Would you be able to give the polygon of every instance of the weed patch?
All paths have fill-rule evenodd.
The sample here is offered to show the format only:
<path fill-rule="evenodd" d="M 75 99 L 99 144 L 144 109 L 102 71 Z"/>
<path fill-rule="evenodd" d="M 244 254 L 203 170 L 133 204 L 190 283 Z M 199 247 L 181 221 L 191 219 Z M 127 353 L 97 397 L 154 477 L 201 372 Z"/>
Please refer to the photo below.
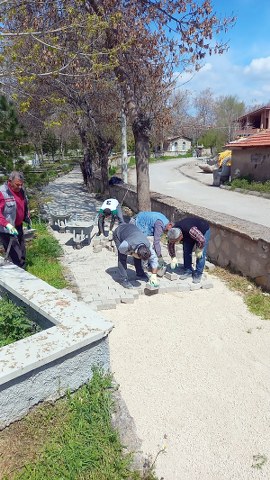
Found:
<path fill-rule="evenodd" d="M 232 189 L 240 188 L 241 189 L 260 192 L 263 193 L 269 193 L 270 195 L 270 181 L 268 180 L 264 182 L 258 182 L 252 181 L 252 179 L 248 177 L 245 178 L 233 179 L 230 185 Z"/>
<path fill-rule="evenodd" d="M 246 304 L 250 312 L 261 317 L 266 320 L 270 320 L 270 294 L 264 292 L 251 281 L 248 279 L 237 274 L 232 273 L 227 270 L 223 269 L 217 266 L 213 274 L 225 281 L 229 288 L 232 290 L 238 291 L 243 297 Z"/>
<path fill-rule="evenodd" d="M 56 288 L 64 288 L 67 286 L 67 282 L 64 276 L 62 264 L 58 260 L 62 254 L 62 250 L 56 239 L 51 235 L 47 229 L 46 224 L 42 223 L 34 223 L 33 226 L 37 231 L 36 238 L 29 242 L 27 248 L 27 271 L 47 282 L 49 284 Z"/>
<path fill-rule="evenodd" d="M 17 306 L 12 302 L 8 299 L 4 298 L 0 300 L 0 347 L 4 346 L 29 336 L 35 333 L 35 326 L 32 321 L 27 318 L 25 311 L 22 307 Z"/>
<path fill-rule="evenodd" d="M 152 480 L 156 478 L 152 471 L 143 477 L 137 472 L 133 471 L 131 465 L 133 457 L 129 454 L 125 455 L 117 433 L 111 426 L 111 414 L 114 407 L 112 397 L 112 377 L 95 370 L 91 381 L 76 392 L 57 402 L 55 407 L 48 405 L 46 409 L 35 409 L 36 413 L 32 413 L 20 423 L 24 425 L 22 439 L 31 438 L 31 462 L 27 460 L 27 449 L 22 445 L 18 445 L 23 451 L 21 460 L 16 465 L 16 471 L 11 472 L 10 466 L 6 465 L 5 474 L 7 480 L 42 480 L 46 479 L 63 480 L 137 480 L 141 479 Z M 15 436 L 16 425 L 10 427 Z M 2 440 L 2 449 L 6 448 Z M 40 441 L 43 437 L 43 447 Z M 11 437 L 7 436 L 9 442 Z M 37 446 L 35 455 L 35 445 Z"/>

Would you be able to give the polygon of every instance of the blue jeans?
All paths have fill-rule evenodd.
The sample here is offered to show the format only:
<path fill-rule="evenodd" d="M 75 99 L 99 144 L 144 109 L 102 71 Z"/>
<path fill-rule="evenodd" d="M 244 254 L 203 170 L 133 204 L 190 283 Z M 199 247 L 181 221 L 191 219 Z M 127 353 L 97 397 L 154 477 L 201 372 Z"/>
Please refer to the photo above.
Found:
<path fill-rule="evenodd" d="M 209 229 L 205 232 L 204 236 L 205 240 L 205 244 L 203 250 L 202 256 L 200 259 L 196 259 L 196 267 L 195 271 L 193 271 L 192 264 L 192 253 L 194 246 L 194 244 L 188 242 L 188 243 L 184 242 L 183 244 L 184 266 L 185 272 L 189 272 L 196 276 L 201 276 L 203 272 L 205 264 L 206 259 L 207 249 L 210 237 L 210 229 Z"/>

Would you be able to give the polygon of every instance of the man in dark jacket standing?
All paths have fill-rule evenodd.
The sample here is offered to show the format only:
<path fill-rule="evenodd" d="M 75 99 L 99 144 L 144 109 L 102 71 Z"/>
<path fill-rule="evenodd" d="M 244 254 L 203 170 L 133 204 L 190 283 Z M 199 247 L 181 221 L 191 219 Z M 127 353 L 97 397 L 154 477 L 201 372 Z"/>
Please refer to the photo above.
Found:
<path fill-rule="evenodd" d="M 134 258 L 134 264 L 137 276 L 138 279 L 147 281 L 152 285 L 158 287 L 157 276 L 158 258 L 146 236 L 133 224 L 121 224 L 113 231 L 113 236 L 118 252 L 118 266 L 122 285 L 126 288 L 132 289 L 134 287 L 129 281 L 127 273 L 127 256 L 130 255 Z M 152 273 L 149 278 L 144 271 L 142 265 L 142 261 L 148 261 L 152 269 Z"/>
<path fill-rule="evenodd" d="M 5 251 L 7 251 L 10 241 L 12 242 L 9 253 L 10 258 L 14 264 L 22 268 L 25 268 L 25 244 L 23 230 L 23 222 L 27 223 L 29 228 L 31 225 L 28 207 L 28 201 L 23 188 L 24 178 L 22 172 L 13 171 L 10 175 L 8 181 L 0 187 L 0 240 L 4 247 Z"/>
<path fill-rule="evenodd" d="M 183 244 L 184 268 L 185 269 L 184 274 L 179 277 L 182 279 L 193 277 L 193 283 L 200 283 L 202 276 L 205 264 L 208 243 L 210 238 L 210 229 L 209 225 L 205 220 L 195 217 L 189 217 L 174 223 L 173 227 L 169 230 L 167 235 L 168 239 L 168 250 L 171 257 L 171 268 L 174 269 L 177 265 L 177 260 L 175 254 L 175 244 L 182 242 Z M 192 252 L 195 246 L 196 263 L 196 267 L 193 271 L 192 264 Z"/>

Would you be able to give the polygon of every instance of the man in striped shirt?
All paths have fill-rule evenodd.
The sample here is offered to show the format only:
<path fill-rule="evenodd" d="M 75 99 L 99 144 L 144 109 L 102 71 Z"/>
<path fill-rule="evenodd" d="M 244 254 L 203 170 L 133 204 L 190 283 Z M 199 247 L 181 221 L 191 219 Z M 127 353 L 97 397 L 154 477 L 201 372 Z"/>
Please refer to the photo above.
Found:
<path fill-rule="evenodd" d="M 195 217 L 189 217 L 174 223 L 173 227 L 168 232 L 167 236 L 168 238 L 168 250 L 171 257 L 171 268 L 175 269 L 177 265 L 177 261 L 175 253 L 175 244 L 182 242 L 183 244 L 184 272 L 180 277 L 180 279 L 184 279 L 193 277 L 193 283 L 200 283 L 202 276 L 205 264 L 208 243 L 210 238 L 210 229 L 209 225 L 205 220 Z M 195 246 L 196 264 L 196 268 L 193 270 L 192 263 L 192 253 Z"/>

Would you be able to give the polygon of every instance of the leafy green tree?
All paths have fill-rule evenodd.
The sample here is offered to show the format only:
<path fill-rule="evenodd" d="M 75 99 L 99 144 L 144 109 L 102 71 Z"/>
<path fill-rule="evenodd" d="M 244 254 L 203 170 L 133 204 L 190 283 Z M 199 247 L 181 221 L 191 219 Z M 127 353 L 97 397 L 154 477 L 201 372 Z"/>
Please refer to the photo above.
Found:
<path fill-rule="evenodd" d="M 20 154 L 21 149 L 20 149 L 22 142 L 26 137 L 25 133 L 23 129 L 18 120 L 16 111 L 13 104 L 10 102 L 2 95 L 0 98 L 0 164 L 2 169 L 6 171 L 11 171 L 14 166 L 15 161 L 16 157 Z"/>

